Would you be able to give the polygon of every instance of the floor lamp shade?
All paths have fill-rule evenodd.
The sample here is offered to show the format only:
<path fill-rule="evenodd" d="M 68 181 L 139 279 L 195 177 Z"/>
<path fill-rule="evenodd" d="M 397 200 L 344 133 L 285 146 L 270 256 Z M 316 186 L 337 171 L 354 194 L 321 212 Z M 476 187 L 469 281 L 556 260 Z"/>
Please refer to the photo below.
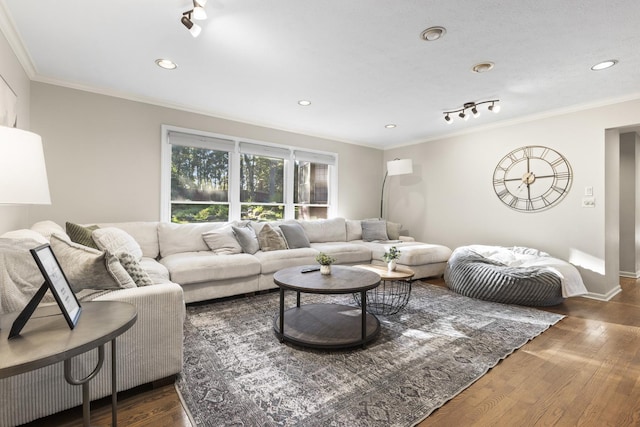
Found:
<path fill-rule="evenodd" d="M 20 129 L 0 126 L 0 204 L 20 205 L 25 204 L 51 204 L 44 155 L 41 138 L 39 135 Z"/>
<path fill-rule="evenodd" d="M 387 167 L 388 175 L 391 176 L 409 174 L 413 173 L 412 163 L 412 159 L 396 159 L 387 162 Z"/>

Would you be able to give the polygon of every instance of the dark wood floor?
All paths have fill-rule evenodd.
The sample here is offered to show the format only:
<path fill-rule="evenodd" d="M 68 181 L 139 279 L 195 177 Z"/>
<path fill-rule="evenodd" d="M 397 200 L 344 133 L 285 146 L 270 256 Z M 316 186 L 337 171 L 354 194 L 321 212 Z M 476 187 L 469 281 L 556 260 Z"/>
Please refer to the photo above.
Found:
<path fill-rule="evenodd" d="M 620 279 L 623 291 L 607 303 L 583 298 L 571 298 L 564 303 L 548 310 L 567 315 L 563 320 L 515 352 L 484 376 L 421 423 L 420 427 L 437 426 L 640 426 L 640 280 Z M 184 427 L 191 425 L 172 384 L 152 389 L 141 389 L 122 397 L 119 406 L 119 426 Z M 42 419 L 29 426 L 81 426 L 81 409 L 76 408 L 66 412 Z M 93 402 L 92 407 L 92 425 L 109 426 L 111 422 L 109 402 Z M 443 284 L 441 280 L 431 283 Z"/>

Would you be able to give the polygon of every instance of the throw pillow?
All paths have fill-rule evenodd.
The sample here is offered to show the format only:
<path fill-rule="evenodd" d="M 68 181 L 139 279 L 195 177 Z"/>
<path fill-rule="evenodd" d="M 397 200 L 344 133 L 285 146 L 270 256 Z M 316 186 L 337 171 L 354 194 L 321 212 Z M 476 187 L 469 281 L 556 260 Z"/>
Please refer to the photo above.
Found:
<path fill-rule="evenodd" d="M 125 252 L 121 252 L 116 255 L 120 263 L 124 268 L 128 274 L 133 280 L 138 287 L 144 286 L 153 285 L 153 281 L 145 270 L 141 266 L 137 259 L 129 253 Z"/>
<path fill-rule="evenodd" d="M 386 229 L 387 235 L 389 240 L 399 240 L 400 238 L 400 231 L 402 227 L 402 225 L 398 223 L 395 223 L 387 221 L 386 224 Z"/>
<path fill-rule="evenodd" d="M 209 248 L 216 254 L 221 255 L 241 253 L 243 250 L 235 236 L 231 226 L 224 226 L 224 227 L 206 232 L 202 234 L 202 237 Z"/>
<path fill-rule="evenodd" d="M 261 251 L 267 251 L 282 250 L 287 249 L 287 244 L 283 236 L 274 228 L 269 224 L 265 224 L 262 228 L 258 235 L 258 240 Z"/>
<path fill-rule="evenodd" d="M 95 243 L 92 238 L 92 231 L 100 227 L 96 225 L 86 227 L 70 222 L 66 222 L 65 226 L 67 235 L 70 237 L 71 241 L 76 243 L 96 249 L 99 249 Z"/>
<path fill-rule="evenodd" d="M 292 223 L 290 224 L 281 224 L 280 228 L 286 240 L 289 249 L 302 248 L 306 248 L 310 247 L 310 243 L 307 237 L 303 228 L 300 224 L 296 223 Z"/>
<path fill-rule="evenodd" d="M 361 222 L 362 228 L 362 240 L 367 241 L 384 240 L 384 241 L 388 240 L 387 232 L 386 221 L 382 220 L 365 220 Z"/>
<path fill-rule="evenodd" d="M 139 261 L 142 257 L 142 250 L 140 246 L 131 235 L 120 229 L 115 227 L 108 227 L 104 228 L 98 228 L 92 232 L 92 237 L 99 249 L 114 254 L 122 252 L 127 252 L 132 254 Z"/>
<path fill-rule="evenodd" d="M 232 229 L 236 238 L 238 242 L 242 248 L 243 252 L 250 254 L 255 254 L 259 249 L 259 244 L 255 233 L 251 227 L 240 227 L 232 226 Z"/>
<path fill-rule="evenodd" d="M 64 239 L 56 234 L 52 234 L 50 242 L 51 247 L 63 270 L 74 292 L 78 292 L 83 289 L 114 289 L 135 287 L 135 284 L 131 278 L 125 276 L 118 272 L 118 260 L 114 255 L 87 247 Z"/>

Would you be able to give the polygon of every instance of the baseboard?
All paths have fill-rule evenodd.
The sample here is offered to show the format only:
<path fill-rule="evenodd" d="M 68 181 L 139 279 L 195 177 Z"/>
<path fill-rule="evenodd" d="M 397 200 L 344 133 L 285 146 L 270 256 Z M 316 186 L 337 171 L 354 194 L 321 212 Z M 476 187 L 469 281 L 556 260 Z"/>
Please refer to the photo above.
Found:
<path fill-rule="evenodd" d="M 616 295 L 622 291 L 622 288 L 618 285 L 606 294 L 602 294 L 594 293 L 590 292 L 585 295 L 581 295 L 582 297 L 601 301 L 608 301 L 614 297 Z"/>
<path fill-rule="evenodd" d="M 640 278 L 640 272 L 634 272 L 636 273 L 631 272 L 621 271 L 619 272 L 619 276 L 627 278 L 631 278 L 636 279 Z"/>

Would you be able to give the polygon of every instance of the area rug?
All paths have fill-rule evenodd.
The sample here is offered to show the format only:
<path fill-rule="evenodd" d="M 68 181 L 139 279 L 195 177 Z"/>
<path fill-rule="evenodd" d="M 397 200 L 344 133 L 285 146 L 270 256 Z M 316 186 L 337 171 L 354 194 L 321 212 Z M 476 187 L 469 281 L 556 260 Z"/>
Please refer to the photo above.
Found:
<path fill-rule="evenodd" d="M 410 303 L 396 315 L 378 316 L 382 325 L 379 337 L 364 349 L 333 351 L 309 350 L 289 344 L 281 344 L 273 332 L 273 320 L 279 306 L 279 292 L 187 307 L 185 329 L 185 364 L 176 386 L 196 426 L 413 426 L 478 379 L 501 360 L 560 320 L 563 316 L 535 309 L 480 301 L 456 294 L 443 287 L 414 281 Z M 327 302 L 355 304 L 351 295 L 330 296 L 302 294 L 302 303 Z M 287 292 L 287 307 L 295 307 L 295 292 Z"/>

